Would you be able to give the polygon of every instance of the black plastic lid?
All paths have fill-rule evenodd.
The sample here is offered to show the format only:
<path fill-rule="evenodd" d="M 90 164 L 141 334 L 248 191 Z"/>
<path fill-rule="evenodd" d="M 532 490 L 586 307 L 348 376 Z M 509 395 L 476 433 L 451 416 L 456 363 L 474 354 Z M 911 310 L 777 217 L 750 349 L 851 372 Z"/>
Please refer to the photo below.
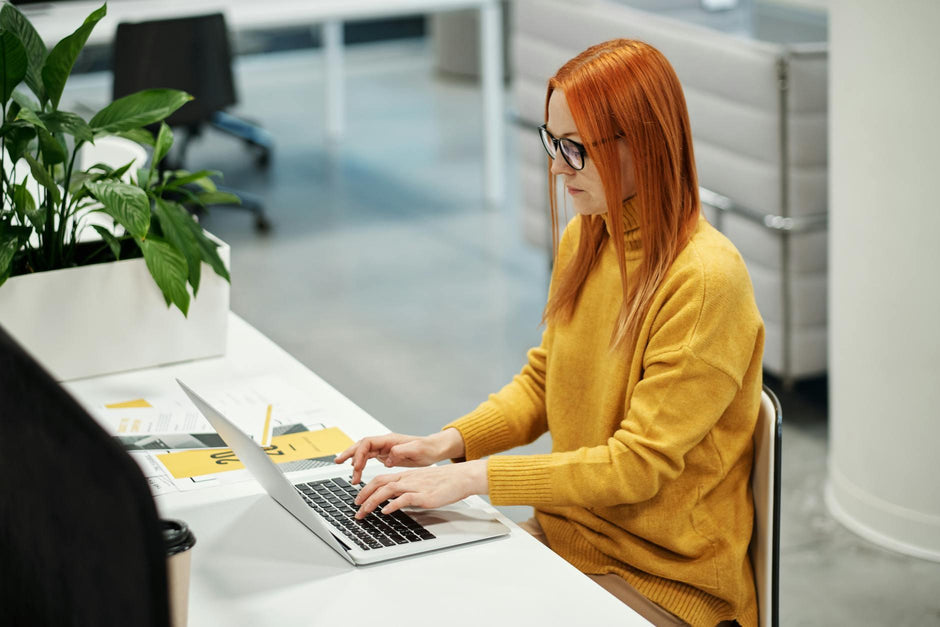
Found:
<path fill-rule="evenodd" d="M 164 543 L 167 555 L 171 556 L 189 549 L 195 545 L 196 539 L 193 533 L 185 523 L 179 520 L 169 519 L 161 520 L 163 532 Z"/>

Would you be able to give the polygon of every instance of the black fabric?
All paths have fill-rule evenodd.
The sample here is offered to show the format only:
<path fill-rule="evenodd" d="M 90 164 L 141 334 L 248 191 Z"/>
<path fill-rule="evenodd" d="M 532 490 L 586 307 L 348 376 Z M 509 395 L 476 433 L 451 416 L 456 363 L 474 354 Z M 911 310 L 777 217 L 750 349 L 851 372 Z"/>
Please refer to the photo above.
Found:
<path fill-rule="evenodd" d="M 93 626 L 134 625 L 140 627 L 168 627 L 169 620 L 165 556 L 158 515 L 145 478 L 131 457 L 89 416 L 87 412 L 0 328 L 0 626 Z"/>
<path fill-rule="evenodd" d="M 122 23 L 118 25 L 114 42 L 113 62 L 114 72 L 113 97 L 117 98 L 143 89 L 156 88 L 171 88 L 183 90 L 194 96 L 194 100 L 185 105 L 166 120 L 172 126 L 189 126 L 208 121 L 215 112 L 222 110 L 236 102 L 229 41 L 223 14 L 216 14 L 134 23 Z"/>

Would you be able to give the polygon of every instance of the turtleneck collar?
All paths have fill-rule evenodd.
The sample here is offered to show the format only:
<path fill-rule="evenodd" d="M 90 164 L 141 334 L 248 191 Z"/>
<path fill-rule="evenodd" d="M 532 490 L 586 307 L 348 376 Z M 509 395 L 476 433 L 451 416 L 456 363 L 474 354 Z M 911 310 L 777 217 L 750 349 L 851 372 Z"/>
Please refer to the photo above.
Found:
<path fill-rule="evenodd" d="M 627 250 L 638 250 L 641 246 L 638 215 L 639 211 L 637 196 L 635 194 L 623 202 L 620 215 L 623 228 L 623 233 L 625 245 Z M 608 235 L 612 236 L 608 212 L 600 215 L 604 221 Z"/>

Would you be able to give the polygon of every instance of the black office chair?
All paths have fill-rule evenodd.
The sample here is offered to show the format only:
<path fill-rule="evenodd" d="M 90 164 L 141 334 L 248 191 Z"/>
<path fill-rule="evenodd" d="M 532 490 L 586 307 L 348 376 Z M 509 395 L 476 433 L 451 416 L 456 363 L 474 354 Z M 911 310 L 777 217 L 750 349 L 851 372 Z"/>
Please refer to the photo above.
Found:
<path fill-rule="evenodd" d="M 0 327 L 0 582 L 0 624 L 40 626 L 93 626 L 130 625 L 149 627 L 169 627 L 169 615 L 165 553 L 161 526 L 146 480 L 132 458 Z"/>
<path fill-rule="evenodd" d="M 227 113 L 225 109 L 237 102 L 231 63 L 231 53 L 227 29 L 223 13 L 119 24 L 115 36 L 113 52 L 113 95 L 115 99 L 147 88 L 171 88 L 183 90 L 193 95 L 194 99 L 173 113 L 166 121 L 170 126 L 184 131 L 166 162 L 166 167 L 183 167 L 188 143 L 208 126 L 239 138 L 255 152 L 255 160 L 259 167 L 268 167 L 273 144 L 270 135 L 260 127 Z M 235 194 L 242 200 L 242 205 L 232 205 L 254 212 L 257 230 L 266 231 L 270 226 L 260 199 L 244 192 L 220 188 Z"/>

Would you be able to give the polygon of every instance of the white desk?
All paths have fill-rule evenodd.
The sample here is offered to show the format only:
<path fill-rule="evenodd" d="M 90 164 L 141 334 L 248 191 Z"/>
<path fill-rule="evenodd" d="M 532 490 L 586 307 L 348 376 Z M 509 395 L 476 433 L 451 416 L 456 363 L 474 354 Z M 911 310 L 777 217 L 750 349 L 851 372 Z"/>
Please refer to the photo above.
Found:
<path fill-rule="evenodd" d="M 414 627 L 448 625 L 579 625 L 583 624 L 648 625 L 646 621 L 505 518 L 513 533 L 508 537 L 368 567 L 352 567 L 267 496 L 255 481 L 162 496 L 155 499 L 162 516 L 184 519 L 198 537 L 193 556 L 189 625 L 196 627 L 219 625 L 271 626 L 298 625 L 360 625 L 370 621 L 383 625 Z M 138 398 L 145 395 L 180 394 L 173 378 L 195 383 L 273 374 L 308 394 L 334 414 L 336 424 L 354 438 L 386 431 L 382 425 L 234 314 L 230 316 L 227 356 L 218 358 L 65 383 L 65 387 L 82 403 L 103 395 L 115 398 Z"/>
<path fill-rule="evenodd" d="M 343 76 L 343 21 L 351 21 L 472 9 L 479 10 L 480 57 L 484 146 L 484 197 L 488 203 L 499 205 L 504 198 L 505 140 L 503 79 L 502 18 L 499 0 L 199 0 L 110 0 L 106 17 L 97 24 L 89 39 L 89 44 L 107 44 L 112 42 L 118 23 L 222 12 L 230 28 L 237 30 L 273 28 L 310 24 L 322 27 L 326 84 L 325 126 L 327 138 L 336 143 L 342 136 L 345 124 Z M 82 0 L 23 6 L 21 10 L 28 16 L 49 47 L 75 30 L 103 2 Z"/>

